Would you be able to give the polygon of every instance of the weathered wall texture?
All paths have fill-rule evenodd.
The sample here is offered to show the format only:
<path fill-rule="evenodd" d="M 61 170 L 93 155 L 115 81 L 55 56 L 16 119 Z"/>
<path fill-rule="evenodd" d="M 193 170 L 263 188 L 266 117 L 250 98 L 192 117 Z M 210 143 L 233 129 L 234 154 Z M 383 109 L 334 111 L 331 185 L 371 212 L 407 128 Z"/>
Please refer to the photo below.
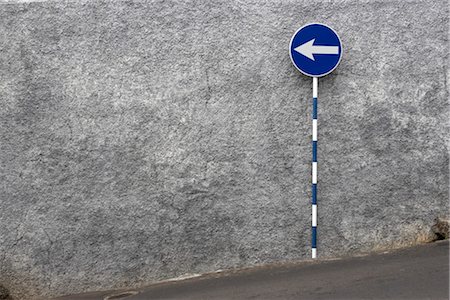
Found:
<path fill-rule="evenodd" d="M 287 48 L 293 31 L 307 22 L 318 21 L 332 25 L 341 35 L 345 54 L 336 72 L 319 81 L 319 256 L 324 257 L 358 253 L 428 240 L 434 218 L 448 215 L 449 162 L 446 141 L 448 137 L 448 55 L 449 1 L 237 1 L 223 1 L 3 2 L 0 8 L 0 281 L 19 299 L 141 284 L 184 274 L 265 263 L 310 258 L 311 80 L 299 74 L 291 64 Z"/>

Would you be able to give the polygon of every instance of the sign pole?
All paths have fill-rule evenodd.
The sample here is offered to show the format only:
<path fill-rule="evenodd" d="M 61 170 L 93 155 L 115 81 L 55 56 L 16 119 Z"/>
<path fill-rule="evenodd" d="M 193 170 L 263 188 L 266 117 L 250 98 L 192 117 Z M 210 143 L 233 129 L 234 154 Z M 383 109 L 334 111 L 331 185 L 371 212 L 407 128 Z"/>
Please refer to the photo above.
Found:
<path fill-rule="evenodd" d="M 336 68 L 340 61 L 342 56 L 342 47 L 340 39 L 337 33 L 329 26 L 319 23 L 310 23 L 299 28 L 292 37 L 289 46 L 289 55 L 294 66 L 303 74 L 313 78 L 313 101 L 312 124 L 312 157 L 311 180 L 312 191 L 311 204 L 311 255 L 313 259 L 317 258 L 317 168 L 318 166 L 317 155 L 318 139 L 317 141 L 318 127 L 317 121 L 318 109 L 318 78 L 326 75 L 330 73 Z"/>
<path fill-rule="evenodd" d="M 317 124 L 317 116 L 318 78 L 313 76 L 313 100 L 312 123 L 312 236 L 311 234 L 312 242 L 312 258 L 317 258 L 317 135 L 318 131 Z"/>

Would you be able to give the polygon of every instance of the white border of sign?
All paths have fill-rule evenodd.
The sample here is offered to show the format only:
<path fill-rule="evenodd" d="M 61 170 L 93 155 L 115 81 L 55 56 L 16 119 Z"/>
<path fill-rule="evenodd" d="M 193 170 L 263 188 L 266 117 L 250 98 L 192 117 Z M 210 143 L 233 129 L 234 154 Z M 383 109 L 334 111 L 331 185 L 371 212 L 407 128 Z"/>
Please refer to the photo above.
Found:
<path fill-rule="evenodd" d="M 289 47 L 289 54 L 291 61 L 296 69 L 303 74 L 310 77 L 322 77 L 327 75 L 334 71 L 339 64 L 342 58 L 343 54 L 343 49 L 342 42 L 339 36 L 335 30 L 331 27 L 325 24 L 321 23 L 313 22 L 315 23 L 308 23 L 299 28 L 292 36 L 290 40 Z M 340 45 L 340 54 L 339 59 L 335 66 L 328 72 L 324 74 L 319 75 L 315 75 L 309 74 L 305 72 L 298 68 L 294 61 L 292 57 L 291 49 L 292 47 L 292 43 L 294 38 L 299 31 L 306 27 L 315 24 L 316 24 L 324 26 L 332 30 L 336 35 L 339 41 Z"/>

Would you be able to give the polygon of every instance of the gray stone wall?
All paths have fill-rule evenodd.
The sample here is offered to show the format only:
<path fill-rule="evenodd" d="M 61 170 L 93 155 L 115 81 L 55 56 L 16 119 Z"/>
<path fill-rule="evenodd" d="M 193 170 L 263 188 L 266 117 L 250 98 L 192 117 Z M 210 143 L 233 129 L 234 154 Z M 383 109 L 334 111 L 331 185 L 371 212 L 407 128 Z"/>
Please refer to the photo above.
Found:
<path fill-rule="evenodd" d="M 242 266 L 310 258 L 311 79 L 301 76 L 291 64 L 288 53 L 289 40 L 296 29 L 306 23 L 316 21 L 332 25 L 341 36 L 345 53 L 340 65 L 331 75 L 319 80 L 319 184 L 318 257 L 333 257 L 407 245 L 432 239 L 431 227 L 436 217 L 447 217 L 449 206 L 448 105 L 449 1 L 310 1 L 288 0 L 250 1 L 222 0 L 218 1 L 149 1 L 1 2 L 0 9 L 0 283 L 19 299 L 146 284 L 161 279 Z"/>

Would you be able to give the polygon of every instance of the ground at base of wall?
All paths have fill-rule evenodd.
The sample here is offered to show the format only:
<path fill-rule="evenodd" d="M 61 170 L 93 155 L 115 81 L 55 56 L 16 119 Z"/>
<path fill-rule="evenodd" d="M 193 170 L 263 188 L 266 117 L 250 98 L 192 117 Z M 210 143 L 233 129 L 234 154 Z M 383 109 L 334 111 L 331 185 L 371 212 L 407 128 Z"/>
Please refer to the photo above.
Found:
<path fill-rule="evenodd" d="M 102 300 L 125 299 L 133 300 L 166 299 L 192 300 L 201 299 L 268 299 L 283 299 L 290 300 L 298 299 L 298 295 L 303 295 L 305 299 L 317 300 L 340 299 L 423 299 L 427 298 L 440 299 L 447 299 L 449 286 L 448 251 L 449 244 L 447 240 L 363 256 L 285 264 L 270 265 L 231 271 L 225 271 L 219 274 L 210 274 L 184 280 L 162 282 L 138 289 L 97 292 L 55 298 L 61 300 Z"/>
<path fill-rule="evenodd" d="M 435 223 L 431 229 L 435 237 L 416 245 L 410 246 L 397 247 L 390 249 L 379 249 L 372 252 L 365 253 L 354 256 L 353 257 L 362 257 L 385 253 L 394 252 L 404 250 L 422 245 L 428 244 L 443 240 L 448 240 L 449 236 L 450 220 L 445 218 L 436 218 Z M 299 262 L 283 263 L 256 266 L 237 269 L 221 270 L 213 272 L 201 274 L 191 274 L 161 281 L 153 284 L 155 285 L 173 282 L 180 282 L 186 280 L 193 279 L 198 277 L 207 278 L 211 276 L 226 276 L 232 274 L 244 273 L 266 268 L 286 266 L 299 263 L 302 264 L 307 264 L 314 261 L 309 260 Z M 8 289 L 0 284 L 0 300 L 18 300 L 12 297 Z M 319 261 L 332 261 L 351 257 L 353 256 L 344 256 L 339 258 L 321 259 Z M 132 295 L 128 291 L 123 292 L 123 296 L 128 297 Z M 92 292 L 93 297 L 98 294 L 102 295 L 106 292 Z M 115 295 L 122 296 L 122 291 L 116 291 Z M 60 299 L 66 299 L 64 296 Z M 122 299 L 123 297 L 118 298 L 116 299 Z"/>

